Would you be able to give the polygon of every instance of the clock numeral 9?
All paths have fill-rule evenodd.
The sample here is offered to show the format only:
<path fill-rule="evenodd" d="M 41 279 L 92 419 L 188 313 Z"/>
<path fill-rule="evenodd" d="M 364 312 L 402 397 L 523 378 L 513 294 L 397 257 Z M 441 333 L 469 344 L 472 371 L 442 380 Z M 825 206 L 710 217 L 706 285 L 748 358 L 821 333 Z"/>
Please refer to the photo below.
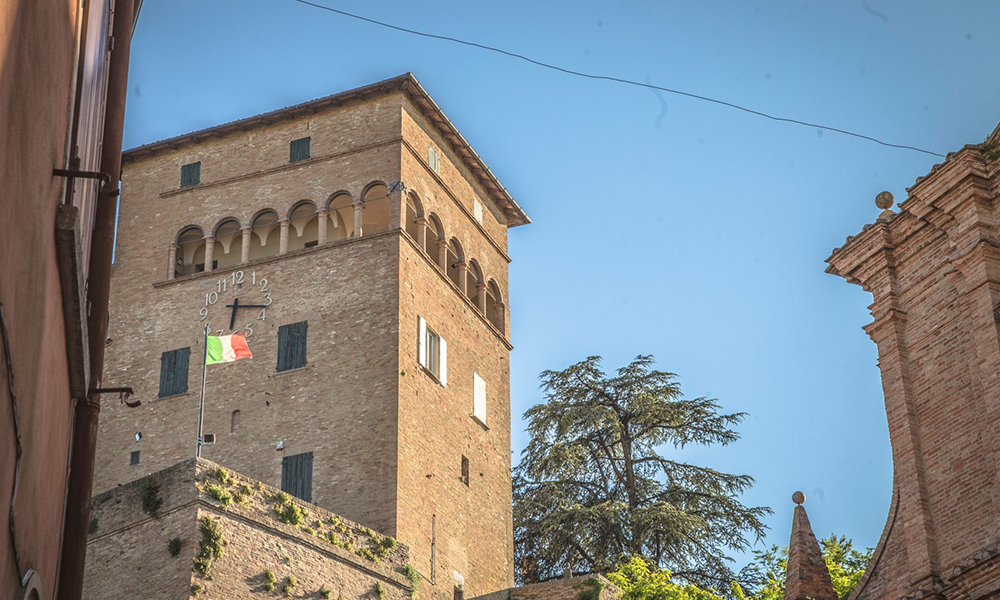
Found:
<path fill-rule="evenodd" d="M 199 312 L 200 318 L 201 316 L 200 320 L 204 321 L 207 317 L 208 311 L 207 307 L 203 307 Z"/>
<path fill-rule="evenodd" d="M 219 294 L 213 291 L 213 292 L 206 293 L 205 302 L 206 306 L 213 305 L 218 302 Z"/>

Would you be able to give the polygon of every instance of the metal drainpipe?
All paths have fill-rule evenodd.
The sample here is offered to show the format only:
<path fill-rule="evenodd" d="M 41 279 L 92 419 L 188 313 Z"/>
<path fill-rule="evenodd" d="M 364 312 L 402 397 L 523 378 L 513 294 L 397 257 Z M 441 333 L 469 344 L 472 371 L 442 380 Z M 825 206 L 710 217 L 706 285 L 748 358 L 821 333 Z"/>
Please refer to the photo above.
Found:
<path fill-rule="evenodd" d="M 130 46 L 134 20 L 134 0 L 115 0 L 112 34 L 114 41 L 110 62 L 100 171 L 111 175 L 111 180 L 103 184 L 98 196 L 91 249 L 88 289 L 88 319 L 91 389 L 101 388 L 107 332 L 108 307 L 115 221 L 121 165 L 121 156 Z M 100 401 L 100 394 L 93 394 L 76 404 L 69 483 L 57 594 L 58 600 L 80 600 L 82 592 L 90 514 L 90 501 L 93 481 Z"/>

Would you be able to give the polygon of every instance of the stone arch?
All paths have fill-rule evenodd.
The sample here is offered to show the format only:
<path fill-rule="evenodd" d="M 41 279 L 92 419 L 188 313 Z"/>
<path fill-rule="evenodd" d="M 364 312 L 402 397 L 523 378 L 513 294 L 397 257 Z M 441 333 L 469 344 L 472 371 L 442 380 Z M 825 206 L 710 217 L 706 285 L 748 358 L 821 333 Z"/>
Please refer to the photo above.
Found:
<path fill-rule="evenodd" d="M 467 262 L 466 277 L 466 296 L 483 312 L 483 305 L 481 295 L 485 295 L 485 290 L 479 286 L 485 287 L 485 282 L 482 269 L 476 259 L 469 259 Z"/>
<path fill-rule="evenodd" d="M 388 187 L 383 182 L 377 181 L 368 184 L 364 189 L 361 195 L 363 209 L 362 216 L 362 235 L 389 229 L 391 202 Z"/>
<path fill-rule="evenodd" d="M 444 272 L 447 272 L 448 268 L 447 246 L 440 243 L 447 240 L 445 230 L 441 221 L 436 214 L 430 213 L 427 217 L 427 229 L 424 248 L 425 251 Z M 444 253 L 440 248 L 445 247 Z"/>
<path fill-rule="evenodd" d="M 447 247 L 447 252 L 446 273 L 453 283 L 461 289 L 465 269 L 465 255 L 461 243 L 454 237 L 449 240 Z"/>
<path fill-rule="evenodd" d="M 216 239 L 213 256 L 214 260 L 217 264 L 216 268 L 221 268 L 241 263 L 243 242 L 242 225 L 236 217 L 227 217 L 219 222 L 214 229 L 213 235 Z"/>
<path fill-rule="evenodd" d="M 486 287 L 486 297 L 485 316 L 501 333 L 505 333 L 505 307 L 499 285 L 492 279 L 488 279 Z"/>
<path fill-rule="evenodd" d="M 330 223 L 328 227 L 328 240 L 333 241 L 349 238 L 353 236 L 354 226 L 354 218 L 353 199 L 350 193 L 342 190 L 332 194 L 327 202 L 327 209 L 329 212 Z"/>
<path fill-rule="evenodd" d="M 181 229 L 174 240 L 177 247 L 175 263 L 174 276 L 177 277 L 205 271 L 205 234 L 200 226 L 191 225 Z"/>
<path fill-rule="evenodd" d="M 287 214 L 290 221 L 287 250 L 289 251 L 318 246 L 319 234 L 319 223 L 316 204 L 309 200 L 303 200 L 294 204 Z"/>
<path fill-rule="evenodd" d="M 255 214 L 250 223 L 252 231 L 250 245 L 249 259 L 251 260 L 279 254 L 280 237 L 279 216 L 275 209 L 264 209 Z"/>
<path fill-rule="evenodd" d="M 423 225 L 417 220 L 425 217 L 423 206 L 417 194 L 411 191 L 405 194 L 406 201 L 405 204 L 404 229 L 414 241 L 420 242 L 420 227 Z"/>

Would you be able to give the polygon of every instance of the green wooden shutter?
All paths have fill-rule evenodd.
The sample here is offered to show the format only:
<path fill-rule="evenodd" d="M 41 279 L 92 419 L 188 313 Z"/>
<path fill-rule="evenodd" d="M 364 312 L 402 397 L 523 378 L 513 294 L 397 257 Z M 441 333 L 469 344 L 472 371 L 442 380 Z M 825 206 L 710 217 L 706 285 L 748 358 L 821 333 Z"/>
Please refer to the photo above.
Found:
<path fill-rule="evenodd" d="M 277 372 L 300 368 L 306 366 L 307 332 L 307 321 L 279 326 L 278 356 Z"/>
<path fill-rule="evenodd" d="M 163 398 L 187 392 L 187 382 L 190 348 L 186 347 L 179 349 L 163 352 L 161 356 L 161 365 L 159 397 Z"/>
<path fill-rule="evenodd" d="M 311 491 L 313 463 L 313 451 L 295 455 L 282 457 L 282 491 L 308 502 L 312 501 Z"/>

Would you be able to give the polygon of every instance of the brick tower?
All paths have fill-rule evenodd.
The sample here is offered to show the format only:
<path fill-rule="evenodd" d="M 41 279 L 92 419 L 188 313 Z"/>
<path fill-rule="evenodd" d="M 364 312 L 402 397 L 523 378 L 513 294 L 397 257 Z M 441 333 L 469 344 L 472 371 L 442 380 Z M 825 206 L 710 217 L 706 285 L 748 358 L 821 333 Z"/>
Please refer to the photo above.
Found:
<path fill-rule="evenodd" d="M 510 461 L 509 344 L 507 229 L 530 220 L 411 74 L 387 81 L 126 151 L 116 259 L 113 273 L 106 385 L 132 385 L 142 406 L 109 405 L 101 415 L 95 493 L 194 457 L 203 354 L 202 328 L 209 322 L 213 334 L 245 333 L 254 358 L 207 368 L 204 432 L 215 438 L 201 455 L 408 544 L 412 566 L 430 583 L 421 597 L 470 597 L 513 585 Z"/>
<path fill-rule="evenodd" d="M 909 188 L 907 198 L 894 213 L 890 194 L 880 194 L 877 203 L 884 211 L 877 221 L 850 239 L 828 259 L 830 272 L 860 285 L 873 295 L 873 322 L 864 328 L 877 345 L 893 454 L 894 492 L 886 525 L 871 562 L 853 597 L 858 600 L 912 598 L 996 598 L 1000 585 L 1000 303 L 1000 127 L 982 144 L 964 146 Z"/>

